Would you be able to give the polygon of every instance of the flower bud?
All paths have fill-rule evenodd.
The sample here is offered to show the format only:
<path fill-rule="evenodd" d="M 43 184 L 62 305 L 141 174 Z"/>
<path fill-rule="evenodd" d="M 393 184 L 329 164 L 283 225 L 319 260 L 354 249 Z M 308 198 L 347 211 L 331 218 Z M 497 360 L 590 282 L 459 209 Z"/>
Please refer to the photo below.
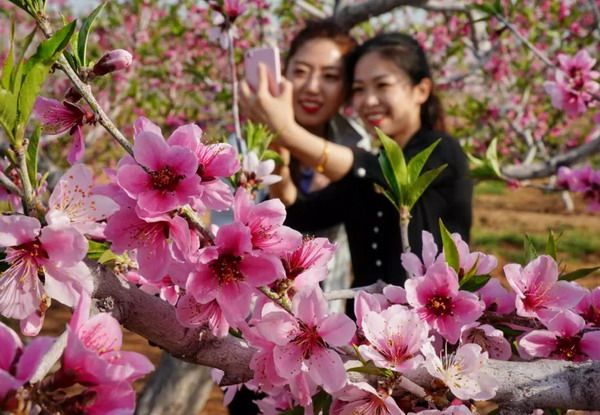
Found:
<path fill-rule="evenodd" d="M 92 73 L 97 76 L 101 76 L 115 71 L 126 69 L 131 65 L 132 61 L 132 55 L 128 51 L 121 49 L 115 49 L 105 54 L 94 66 L 92 70 Z"/>

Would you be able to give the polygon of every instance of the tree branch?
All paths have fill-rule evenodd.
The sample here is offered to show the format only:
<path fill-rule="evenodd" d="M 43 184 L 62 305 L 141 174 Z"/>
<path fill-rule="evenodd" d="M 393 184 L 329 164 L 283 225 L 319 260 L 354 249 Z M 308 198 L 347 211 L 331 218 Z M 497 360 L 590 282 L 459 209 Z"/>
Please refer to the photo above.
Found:
<path fill-rule="evenodd" d="M 249 362 L 255 350 L 240 339 L 230 336 L 223 339 L 216 338 L 205 330 L 187 328 L 178 323 L 173 307 L 157 297 L 148 294 L 120 279 L 104 266 L 90 264 L 95 280 L 95 296 L 99 309 L 111 312 L 126 328 L 141 335 L 180 359 L 190 362 L 218 368 L 226 372 L 222 385 L 239 383 L 249 380 L 252 376 Z M 563 361 L 543 360 L 532 362 L 510 362 L 491 360 L 483 371 L 497 379 L 500 385 L 494 401 L 501 405 L 508 404 L 516 411 L 530 411 L 535 408 L 551 407 L 556 408 L 589 410 L 600 409 L 600 362 L 571 363 Z M 410 380 L 426 388 L 433 379 L 422 369 L 410 376 Z M 352 380 L 366 380 L 363 374 L 351 373 Z"/>
<path fill-rule="evenodd" d="M 569 166 L 592 155 L 600 152 L 600 131 L 598 131 L 593 139 L 582 145 L 561 155 L 556 156 L 544 161 L 534 162 L 527 165 L 513 165 L 505 166 L 501 169 L 503 174 L 507 177 L 512 179 L 521 180 L 547 177 L 555 174 L 559 166 Z"/>
<path fill-rule="evenodd" d="M 420 7 L 427 3 L 428 0 L 371 0 L 359 4 L 344 6 L 334 17 L 335 21 L 343 27 L 347 29 L 350 29 L 358 24 L 371 18 L 385 13 L 401 6 L 411 6 Z"/>

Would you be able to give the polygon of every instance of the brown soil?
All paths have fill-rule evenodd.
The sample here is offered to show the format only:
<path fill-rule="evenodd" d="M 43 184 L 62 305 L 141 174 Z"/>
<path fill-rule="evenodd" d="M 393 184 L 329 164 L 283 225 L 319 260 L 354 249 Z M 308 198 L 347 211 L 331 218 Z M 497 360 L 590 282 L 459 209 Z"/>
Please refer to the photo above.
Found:
<path fill-rule="evenodd" d="M 549 229 L 578 230 L 597 235 L 600 231 L 600 214 L 593 215 L 586 212 L 584 204 L 577 199 L 575 213 L 566 213 L 563 202 L 558 194 L 547 195 L 535 189 L 518 189 L 507 191 L 501 195 L 480 195 L 476 197 L 474 212 L 474 228 L 492 232 L 543 233 Z M 158 348 L 150 346 L 145 339 L 124 329 L 124 349 L 136 351 L 145 354 L 157 365 L 161 353 Z M 49 313 L 43 333 L 56 335 L 62 332 L 71 313 L 65 307 L 53 306 Z M 222 392 L 215 386 L 205 409 L 198 415 L 224 415 L 228 413 L 222 405 Z M 600 265 L 600 252 L 587 256 L 577 264 L 566 264 L 571 269 L 578 267 Z M 596 273 L 582 281 L 587 286 L 597 286 L 600 282 L 600 273 Z M 144 385 L 142 380 L 135 386 L 139 389 Z M 501 265 L 507 261 L 500 256 L 499 261 Z"/>

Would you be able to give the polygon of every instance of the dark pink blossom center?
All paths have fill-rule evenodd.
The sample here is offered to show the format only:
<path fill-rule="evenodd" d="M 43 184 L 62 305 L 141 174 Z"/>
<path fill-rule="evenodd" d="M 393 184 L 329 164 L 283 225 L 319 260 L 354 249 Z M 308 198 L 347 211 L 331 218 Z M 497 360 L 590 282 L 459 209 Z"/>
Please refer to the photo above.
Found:
<path fill-rule="evenodd" d="M 243 281 L 245 278 L 239 269 L 241 258 L 237 256 L 229 255 L 223 255 L 209 265 L 211 270 L 218 279 L 219 285 L 223 285 L 239 281 Z"/>
<path fill-rule="evenodd" d="M 153 171 L 149 173 L 151 177 L 152 183 L 153 188 L 163 191 L 168 191 L 170 192 L 175 191 L 178 184 L 185 176 L 176 173 L 169 167 L 167 166 L 157 171 Z"/>
<path fill-rule="evenodd" d="M 427 303 L 426 307 L 434 314 L 438 316 L 453 315 L 452 304 L 452 300 L 450 297 L 446 297 L 437 295 L 430 298 Z"/>
<path fill-rule="evenodd" d="M 555 354 L 559 355 L 562 359 L 571 361 L 576 359 L 581 353 L 579 346 L 580 341 L 580 337 L 576 336 L 571 337 L 561 337 L 557 339 L 557 346 L 555 352 Z"/>
<path fill-rule="evenodd" d="M 585 83 L 583 75 L 583 70 L 582 72 L 581 68 L 576 67 L 572 67 L 569 72 L 569 73 L 571 80 L 572 87 L 576 90 L 580 90 L 584 88 Z"/>
<path fill-rule="evenodd" d="M 314 347 L 318 347 L 322 348 L 326 347 L 326 343 L 318 332 L 316 326 L 310 326 L 303 322 L 299 322 L 300 333 L 290 342 L 295 344 L 302 349 L 304 359 L 310 358 L 312 351 Z"/>
<path fill-rule="evenodd" d="M 582 316 L 587 322 L 592 324 L 597 327 L 600 327 L 600 309 L 592 305 L 590 305 L 586 311 L 582 314 Z"/>
<path fill-rule="evenodd" d="M 41 243 L 37 238 L 35 240 L 25 243 L 15 248 L 21 250 L 26 251 L 29 257 L 35 260 L 40 259 L 48 259 L 48 255 L 46 251 L 43 247 Z"/>

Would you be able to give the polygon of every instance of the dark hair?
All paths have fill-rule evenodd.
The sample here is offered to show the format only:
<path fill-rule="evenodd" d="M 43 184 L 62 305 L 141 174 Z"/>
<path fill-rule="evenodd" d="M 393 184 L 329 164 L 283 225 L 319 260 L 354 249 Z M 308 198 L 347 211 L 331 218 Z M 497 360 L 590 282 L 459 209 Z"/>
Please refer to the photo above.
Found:
<path fill-rule="evenodd" d="M 348 58 L 346 79 L 350 88 L 353 82 L 355 67 L 359 60 L 368 53 L 377 52 L 381 58 L 388 60 L 405 72 L 413 85 L 417 85 L 422 80 L 428 77 L 432 82 L 432 89 L 428 98 L 421 108 L 420 118 L 422 126 L 428 129 L 441 131 L 445 131 L 444 113 L 441 101 L 434 93 L 432 76 L 425 52 L 419 43 L 411 36 L 403 33 L 396 32 L 392 33 L 382 33 L 368 40 L 356 48 Z"/>
<path fill-rule="evenodd" d="M 349 33 L 349 32 L 329 17 L 328 19 L 314 20 L 307 21 L 305 27 L 299 32 L 296 35 L 291 42 L 289 49 L 284 62 L 284 72 L 286 71 L 291 59 L 305 43 L 315 39 L 328 39 L 334 42 L 340 49 L 345 60 L 350 53 L 356 48 L 357 42 Z"/>

